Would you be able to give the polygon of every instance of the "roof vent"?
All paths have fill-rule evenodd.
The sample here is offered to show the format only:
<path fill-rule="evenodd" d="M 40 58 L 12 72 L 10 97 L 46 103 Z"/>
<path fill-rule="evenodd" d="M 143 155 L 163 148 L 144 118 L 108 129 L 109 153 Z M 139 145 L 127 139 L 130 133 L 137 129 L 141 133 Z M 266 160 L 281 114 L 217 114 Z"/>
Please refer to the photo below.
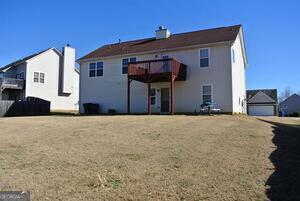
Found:
<path fill-rule="evenodd" d="M 171 35 L 170 31 L 166 28 L 162 27 L 164 26 L 159 26 L 158 30 L 156 30 L 156 39 L 165 39 L 170 37 Z"/>

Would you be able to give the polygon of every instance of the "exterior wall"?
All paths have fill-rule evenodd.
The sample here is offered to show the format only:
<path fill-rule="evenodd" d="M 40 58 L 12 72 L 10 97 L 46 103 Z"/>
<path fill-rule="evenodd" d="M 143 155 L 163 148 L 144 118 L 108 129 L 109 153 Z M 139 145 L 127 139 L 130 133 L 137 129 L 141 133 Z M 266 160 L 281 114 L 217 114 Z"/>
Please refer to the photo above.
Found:
<path fill-rule="evenodd" d="M 53 50 L 49 50 L 29 60 L 27 64 L 26 83 L 26 96 L 38 97 L 46 100 L 51 101 L 51 110 L 76 110 L 78 99 L 76 92 L 69 94 L 65 94 L 61 95 L 59 92 L 59 69 L 62 57 L 58 53 Z M 45 73 L 45 79 L 44 83 L 34 83 L 34 72 L 38 72 Z M 74 73 L 74 83 L 78 78 L 78 73 Z M 76 87 L 74 87 L 73 90 L 76 91 Z"/>
<path fill-rule="evenodd" d="M 234 113 L 242 113 L 246 114 L 247 112 L 246 97 L 246 75 L 245 77 L 246 71 L 246 67 L 245 62 L 243 56 L 241 41 L 240 34 L 239 34 L 236 40 L 233 44 L 231 48 L 231 52 L 232 78 L 232 89 L 233 105 L 233 109 L 232 109 Z M 234 51 L 235 62 L 233 62 L 233 49 Z"/>
<path fill-rule="evenodd" d="M 15 67 L 9 69 L 4 73 L 4 77 L 9 78 L 16 78 L 16 75 L 19 73 L 24 72 L 26 78 L 26 68 L 27 64 L 26 63 L 22 63 L 24 64 L 21 64 Z"/>
<path fill-rule="evenodd" d="M 285 114 L 283 115 L 290 115 L 294 113 L 295 112 L 296 112 L 300 113 L 300 96 L 295 94 L 293 95 L 292 96 L 288 98 L 284 101 L 279 104 L 279 110 Z"/>
<path fill-rule="evenodd" d="M 213 84 L 213 100 L 223 112 L 232 112 L 232 90 L 230 48 L 230 44 L 227 45 L 210 47 L 210 67 L 206 68 L 200 68 L 199 48 L 185 50 L 165 52 L 158 52 L 154 54 L 138 55 L 140 56 L 132 55 L 127 57 L 132 57 L 136 56 L 138 61 L 156 59 L 162 58 L 163 55 L 167 55 L 187 65 L 187 81 L 176 81 L 174 89 L 175 112 L 199 112 L 202 101 L 201 86 L 207 84 Z M 123 57 L 115 57 L 110 59 L 96 60 L 95 61 L 104 61 L 104 77 L 94 77 L 90 78 L 88 68 L 89 62 L 81 62 L 80 67 L 80 112 L 83 112 L 82 104 L 91 102 L 100 104 L 103 112 L 107 112 L 107 109 L 115 109 L 120 113 L 127 113 L 127 74 L 122 74 L 121 62 Z M 147 112 L 147 85 L 140 82 L 133 81 L 131 84 L 131 113 L 143 113 Z M 151 83 L 152 87 L 160 88 L 163 87 L 169 87 L 169 83 Z M 156 106 L 152 106 L 154 112 L 160 110 L 160 94 L 158 93 L 157 98 L 158 102 Z"/>

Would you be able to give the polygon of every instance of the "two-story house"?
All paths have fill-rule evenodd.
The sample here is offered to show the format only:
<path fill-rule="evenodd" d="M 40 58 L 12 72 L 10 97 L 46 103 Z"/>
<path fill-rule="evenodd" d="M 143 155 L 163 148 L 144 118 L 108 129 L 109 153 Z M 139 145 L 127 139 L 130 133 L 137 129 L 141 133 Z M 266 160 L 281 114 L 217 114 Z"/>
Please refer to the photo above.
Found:
<path fill-rule="evenodd" d="M 105 45 L 79 59 L 80 67 L 80 112 L 84 112 L 83 103 L 96 103 L 100 105 L 101 112 L 105 113 L 111 109 L 119 113 L 191 113 L 200 111 L 200 105 L 204 103 L 212 103 L 224 113 L 246 113 L 246 105 L 245 74 L 247 62 L 242 25 L 231 26 L 176 34 L 171 34 L 169 30 L 161 27 L 155 33 L 155 37 Z"/>
<path fill-rule="evenodd" d="M 62 53 L 55 48 L 50 48 L 11 63 L 1 68 L 0 69 L 1 73 L 0 84 L 0 100 L 23 100 L 27 97 L 37 97 L 51 102 L 51 110 L 64 110 L 73 111 L 78 110 L 79 90 L 79 71 L 75 66 L 75 49 L 68 45 L 64 47 Z"/>

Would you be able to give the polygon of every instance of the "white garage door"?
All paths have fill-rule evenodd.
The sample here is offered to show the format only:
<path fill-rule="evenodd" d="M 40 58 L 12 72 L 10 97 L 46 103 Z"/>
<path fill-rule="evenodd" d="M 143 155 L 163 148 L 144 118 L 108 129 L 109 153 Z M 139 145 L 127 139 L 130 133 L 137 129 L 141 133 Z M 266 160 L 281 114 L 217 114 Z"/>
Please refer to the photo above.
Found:
<path fill-rule="evenodd" d="M 248 108 L 249 112 L 248 110 L 249 115 L 256 116 L 274 116 L 274 106 L 249 106 Z"/>

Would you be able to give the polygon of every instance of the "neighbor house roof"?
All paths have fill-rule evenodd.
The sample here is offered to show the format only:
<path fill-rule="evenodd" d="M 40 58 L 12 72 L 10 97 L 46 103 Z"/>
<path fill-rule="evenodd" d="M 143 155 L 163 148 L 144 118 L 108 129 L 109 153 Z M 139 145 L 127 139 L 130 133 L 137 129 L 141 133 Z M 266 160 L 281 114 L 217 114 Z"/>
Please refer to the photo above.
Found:
<path fill-rule="evenodd" d="M 273 100 L 274 100 L 274 103 L 277 103 L 277 89 L 260 89 L 258 90 L 247 90 L 247 101 L 248 101 L 253 98 L 253 97 L 259 93 L 261 93 L 261 92 L 265 94 Z"/>
<path fill-rule="evenodd" d="M 17 66 L 24 63 L 33 58 L 41 54 L 50 50 L 52 50 L 56 52 L 60 55 L 63 56 L 61 52 L 54 47 L 50 48 L 44 50 L 30 55 L 18 60 L 8 64 L 0 68 L 0 73 L 5 71 L 12 67 Z M 79 73 L 79 70 L 74 67 L 75 71 Z"/>
<path fill-rule="evenodd" d="M 0 71 L 4 71 L 11 67 L 19 65 L 26 62 L 28 60 L 36 56 L 41 54 L 42 53 L 47 51 L 51 49 L 52 48 L 48 48 L 48 49 L 32 54 L 23 58 L 8 64 L 0 68 Z"/>
<path fill-rule="evenodd" d="M 299 102 L 300 100 L 300 95 L 299 95 L 295 93 L 296 94 L 293 94 L 281 102 L 280 105 L 287 101 L 287 100 L 292 99 L 298 99 Z"/>
<path fill-rule="evenodd" d="M 224 27 L 197 31 L 177 34 L 172 34 L 169 38 L 163 39 L 149 38 L 118 43 L 105 45 L 80 58 L 79 61 L 81 60 L 98 58 L 129 54 L 141 53 L 142 52 L 161 50 L 172 49 L 197 45 L 201 45 L 221 42 L 234 41 L 237 37 L 241 29 L 241 25 L 236 25 L 234 26 Z"/>

